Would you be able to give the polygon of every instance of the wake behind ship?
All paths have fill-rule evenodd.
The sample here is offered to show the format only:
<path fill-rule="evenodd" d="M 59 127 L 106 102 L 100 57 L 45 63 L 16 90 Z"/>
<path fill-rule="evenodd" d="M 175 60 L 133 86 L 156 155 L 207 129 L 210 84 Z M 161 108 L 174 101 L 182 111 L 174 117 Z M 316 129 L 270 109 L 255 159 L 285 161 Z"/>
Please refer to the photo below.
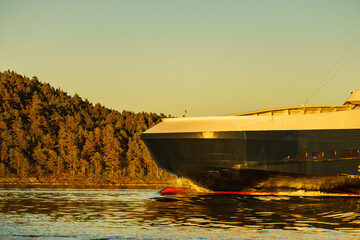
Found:
<path fill-rule="evenodd" d="M 216 117 L 173 118 L 165 119 L 159 124 L 149 129 L 142 134 L 143 139 L 158 166 L 179 177 L 185 177 L 208 189 L 219 191 L 267 190 L 272 189 L 295 189 L 335 191 L 360 192 L 360 89 L 356 89 L 343 105 L 305 106 L 273 109 Z"/>

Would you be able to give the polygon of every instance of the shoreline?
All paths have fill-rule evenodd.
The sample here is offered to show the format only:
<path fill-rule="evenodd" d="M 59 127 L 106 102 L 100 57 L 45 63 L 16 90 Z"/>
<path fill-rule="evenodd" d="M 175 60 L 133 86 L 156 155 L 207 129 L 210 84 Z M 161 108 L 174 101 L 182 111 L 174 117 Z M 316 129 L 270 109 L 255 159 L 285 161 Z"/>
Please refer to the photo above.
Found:
<path fill-rule="evenodd" d="M 43 179 L 27 178 L 0 178 L 0 187 L 47 187 L 56 187 L 60 188 L 64 187 L 79 188 L 158 188 L 162 188 L 168 186 L 172 181 L 163 181 L 165 182 L 157 181 L 131 180 L 127 181 L 110 181 L 103 179 L 72 180 L 65 179 L 47 180 Z"/>

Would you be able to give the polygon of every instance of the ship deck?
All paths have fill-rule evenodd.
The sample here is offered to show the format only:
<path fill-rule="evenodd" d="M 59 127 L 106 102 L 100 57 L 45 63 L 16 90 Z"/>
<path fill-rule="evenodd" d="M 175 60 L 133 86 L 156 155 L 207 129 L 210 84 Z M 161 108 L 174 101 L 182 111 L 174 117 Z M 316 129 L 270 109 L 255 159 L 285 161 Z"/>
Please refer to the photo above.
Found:
<path fill-rule="evenodd" d="M 323 113 L 334 112 L 343 111 L 360 108 L 360 106 L 358 105 L 349 104 L 346 104 L 342 105 L 330 105 L 308 106 L 298 106 L 290 107 L 278 108 L 262 110 L 247 112 L 228 115 L 225 116 L 264 116 L 285 115 L 297 115 L 312 114 Z"/>

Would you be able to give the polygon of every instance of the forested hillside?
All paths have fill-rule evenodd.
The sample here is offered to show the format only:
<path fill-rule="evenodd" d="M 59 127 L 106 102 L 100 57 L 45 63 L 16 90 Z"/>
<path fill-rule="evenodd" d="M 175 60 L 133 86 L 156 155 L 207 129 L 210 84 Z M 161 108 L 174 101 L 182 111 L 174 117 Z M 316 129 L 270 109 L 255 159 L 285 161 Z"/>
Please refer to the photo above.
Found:
<path fill-rule="evenodd" d="M 72 97 L 60 89 L 56 89 L 45 83 L 40 82 L 36 77 L 30 79 L 13 72 L 0 72 L 0 178 L 5 179 L 21 179 L 25 182 L 29 179 L 36 182 L 70 182 L 103 183 L 154 182 L 165 181 L 173 177 L 157 167 L 141 139 L 141 133 L 148 128 L 159 122 L 164 115 L 159 115 L 152 113 L 136 113 L 128 111 L 120 112 L 106 108 L 98 103 L 94 105 L 76 94 Z"/>

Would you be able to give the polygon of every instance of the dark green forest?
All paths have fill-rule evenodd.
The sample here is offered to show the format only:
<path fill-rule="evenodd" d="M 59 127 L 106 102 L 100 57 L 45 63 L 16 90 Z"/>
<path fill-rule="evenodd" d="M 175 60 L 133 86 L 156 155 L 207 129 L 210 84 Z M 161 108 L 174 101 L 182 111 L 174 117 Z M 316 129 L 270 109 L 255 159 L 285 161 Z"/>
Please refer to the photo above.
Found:
<path fill-rule="evenodd" d="M 71 96 L 65 92 L 40 81 L 35 77 L 29 78 L 11 71 L 0 72 L 0 177 L 4 180 L 19 179 L 24 182 L 29 181 L 44 183 L 60 182 L 112 183 L 146 183 L 165 182 L 174 177 L 157 167 L 141 139 L 141 132 L 160 122 L 164 115 L 152 113 L 124 111 L 120 112 L 106 108 L 100 104 L 93 104 L 77 95 Z"/>

